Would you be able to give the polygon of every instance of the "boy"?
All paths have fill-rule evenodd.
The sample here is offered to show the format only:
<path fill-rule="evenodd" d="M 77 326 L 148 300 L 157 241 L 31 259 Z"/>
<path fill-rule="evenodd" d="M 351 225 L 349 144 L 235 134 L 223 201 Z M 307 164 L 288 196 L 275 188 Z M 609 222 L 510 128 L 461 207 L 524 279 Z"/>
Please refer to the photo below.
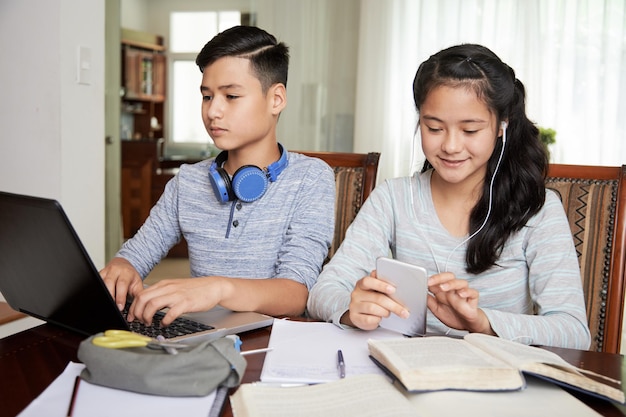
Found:
<path fill-rule="evenodd" d="M 289 56 L 287 46 L 259 28 L 240 26 L 221 32 L 205 45 L 195 60 L 203 74 L 200 90 L 202 97 L 202 118 L 208 133 L 221 152 L 215 159 L 182 166 L 177 176 L 170 181 L 142 227 L 121 249 L 100 274 L 121 310 L 128 294 L 134 297 L 127 320 L 139 320 L 149 325 L 155 312 L 166 307 L 170 308 L 162 322 L 166 325 L 183 313 L 209 310 L 217 305 L 236 311 L 256 311 L 271 315 L 299 315 L 304 312 L 309 291 L 319 274 L 333 236 L 335 187 L 333 172 L 323 161 L 284 150 L 276 138 L 276 125 L 280 114 L 286 105 L 286 88 Z M 187 240 L 192 278 L 164 280 L 144 289 L 142 280 L 182 236 Z"/>

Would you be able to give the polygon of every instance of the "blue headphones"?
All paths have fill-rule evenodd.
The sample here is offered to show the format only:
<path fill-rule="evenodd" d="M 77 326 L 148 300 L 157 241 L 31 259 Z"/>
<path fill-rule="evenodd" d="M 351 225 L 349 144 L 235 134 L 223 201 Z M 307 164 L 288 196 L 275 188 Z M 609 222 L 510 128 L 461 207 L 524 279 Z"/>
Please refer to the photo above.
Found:
<path fill-rule="evenodd" d="M 236 171 L 231 179 L 228 174 L 222 167 L 228 157 L 228 151 L 222 151 L 215 159 L 212 163 L 209 170 L 209 177 L 211 184 L 216 196 L 220 202 L 224 203 L 238 199 L 244 202 L 252 202 L 262 197 L 266 191 L 268 186 L 268 182 L 274 182 L 282 171 L 287 167 L 288 163 L 287 152 L 285 152 L 283 146 L 279 143 L 280 156 L 279 160 L 269 165 L 265 170 L 253 165 L 245 165 L 241 167 Z"/>

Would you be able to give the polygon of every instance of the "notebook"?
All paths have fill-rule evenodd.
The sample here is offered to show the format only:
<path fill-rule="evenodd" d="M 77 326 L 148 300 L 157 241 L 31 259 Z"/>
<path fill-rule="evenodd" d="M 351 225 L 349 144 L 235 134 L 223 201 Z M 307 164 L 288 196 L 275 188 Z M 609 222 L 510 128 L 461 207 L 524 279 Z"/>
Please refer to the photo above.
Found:
<path fill-rule="evenodd" d="M 139 330 L 131 327 L 119 310 L 59 202 L 52 199 L 0 192 L 0 291 L 10 306 L 15 310 L 86 335 L 90 335 L 110 329 Z M 271 325 L 273 317 L 253 312 L 235 312 L 219 307 L 205 312 L 187 314 L 180 317 L 201 323 L 196 327 L 209 326 L 207 330 L 199 330 L 192 334 L 183 335 L 177 334 L 164 336 L 170 340 L 199 341 L 247 331 Z"/>

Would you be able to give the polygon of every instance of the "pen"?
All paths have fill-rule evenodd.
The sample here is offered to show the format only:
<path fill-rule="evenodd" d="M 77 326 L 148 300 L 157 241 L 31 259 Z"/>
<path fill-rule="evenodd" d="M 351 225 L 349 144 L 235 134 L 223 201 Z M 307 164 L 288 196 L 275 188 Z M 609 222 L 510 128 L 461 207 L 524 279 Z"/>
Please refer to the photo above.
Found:
<path fill-rule="evenodd" d="M 345 363 L 342 351 L 338 349 L 337 354 L 337 366 L 339 370 L 339 374 L 340 378 L 345 378 Z"/>
<path fill-rule="evenodd" d="M 68 417 L 72 417 L 74 405 L 77 397 L 79 386 L 81 380 L 80 375 L 77 375 L 75 379 L 73 390 L 68 410 L 67 415 Z"/>
<path fill-rule="evenodd" d="M 266 352 L 273 350 L 273 348 L 271 348 L 267 347 L 269 348 L 254 349 L 245 351 L 241 351 L 240 354 L 243 356 L 259 353 Z"/>

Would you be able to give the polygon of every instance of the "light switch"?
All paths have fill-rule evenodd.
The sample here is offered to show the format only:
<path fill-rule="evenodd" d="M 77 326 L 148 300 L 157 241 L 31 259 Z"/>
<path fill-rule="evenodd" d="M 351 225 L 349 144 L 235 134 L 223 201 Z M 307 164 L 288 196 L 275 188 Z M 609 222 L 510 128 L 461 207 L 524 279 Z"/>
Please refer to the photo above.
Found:
<path fill-rule="evenodd" d="M 78 51 L 78 59 L 77 82 L 78 84 L 91 85 L 91 68 L 92 64 L 91 55 L 91 48 L 82 46 L 79 46 Z"/>

